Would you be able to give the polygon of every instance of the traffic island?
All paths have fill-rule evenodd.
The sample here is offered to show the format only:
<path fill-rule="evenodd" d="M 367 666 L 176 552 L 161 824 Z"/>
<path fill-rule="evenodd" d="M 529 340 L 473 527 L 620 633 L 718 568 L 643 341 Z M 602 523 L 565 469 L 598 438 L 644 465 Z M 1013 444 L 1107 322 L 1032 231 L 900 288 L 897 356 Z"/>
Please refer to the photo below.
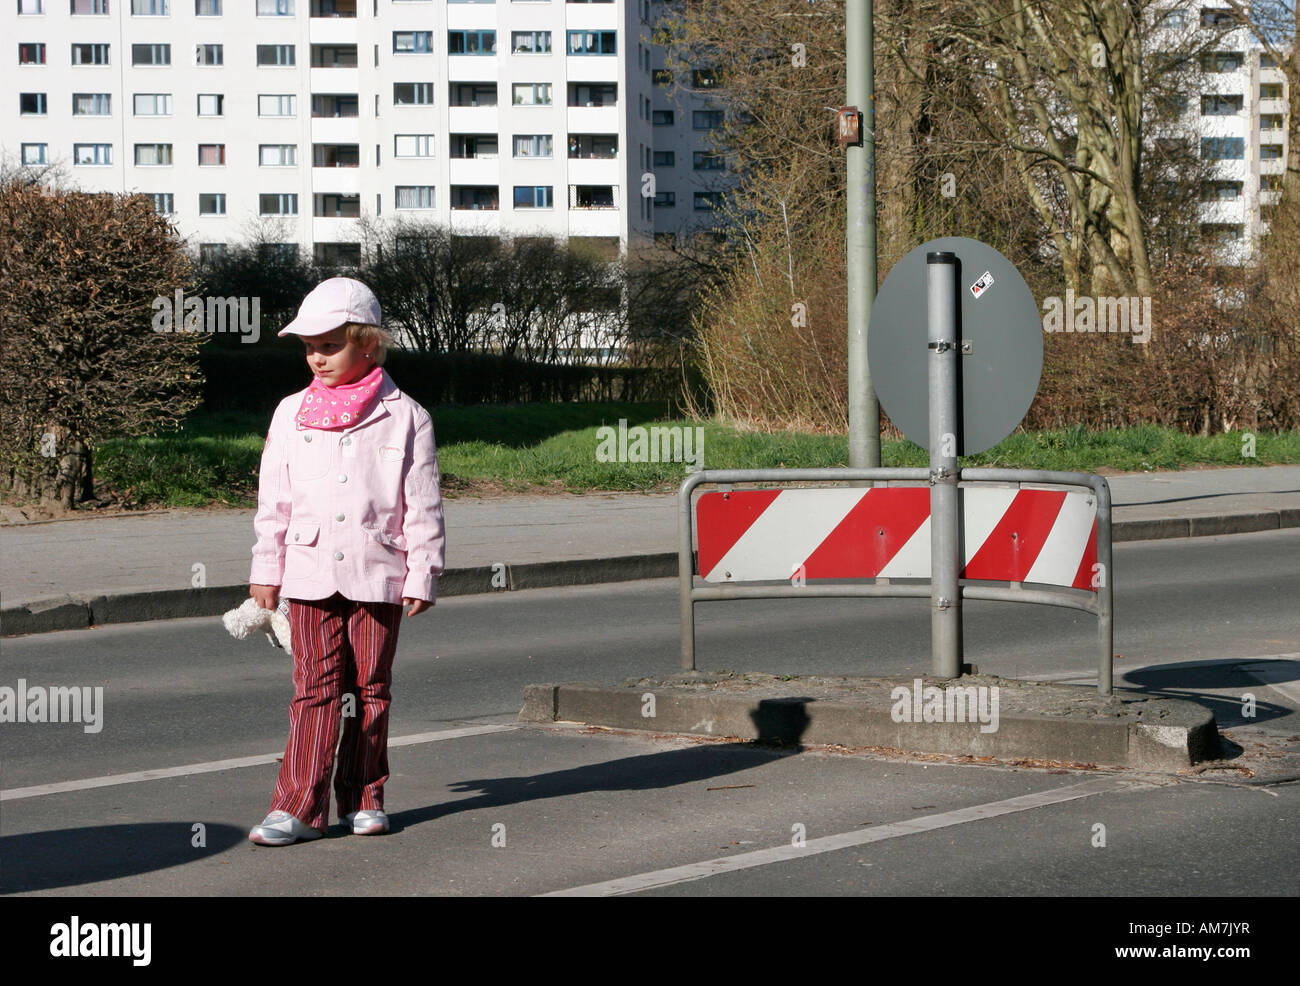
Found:
<path fill-rule="evenodd" d="M 1102 697 L 1093 687 L 1052 684 L 975 674 L 951 680 L 928 677 L 822 677 L 717 671 L 631 679 L 616 687 L 587 684 L 526 685 L 520 721 L 571 722 L 612 728 L 737 738 L 793 745 L 889 748 L 914 753 L 988 757 L 999 760 L 1035 759 L 1082 765 L 1119 766 L 1158 771 L 1177 771 L 1221 756 L 1219 735 L 1212 712 L 1196 703 L 1123 689 Z"/>

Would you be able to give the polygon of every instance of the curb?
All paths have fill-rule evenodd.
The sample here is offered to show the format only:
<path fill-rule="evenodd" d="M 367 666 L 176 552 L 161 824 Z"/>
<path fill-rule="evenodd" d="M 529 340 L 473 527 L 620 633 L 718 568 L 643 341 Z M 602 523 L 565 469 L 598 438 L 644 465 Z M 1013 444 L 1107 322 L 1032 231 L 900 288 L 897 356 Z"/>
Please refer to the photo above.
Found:
<path fill-rule="evenodd" d="M 0 610 L 0 637 L 85 628 L 112 623 L 215 616 L 239 605 L 248 594 L 247 584 L 199 589 L 163 590 L 99 595 L 83 600 L 64 595 Z M 676 577 L 678 573 L 678 554 L 674 552 L 469 568 L 448 570 L 438 580 L 438 597 Z M 1118 521 L 1112 523 L 1112 543 L 1247 533 L 1300 527 L 1300 508 L 1282 508 L 1207 516 Z"/>
<path fill-rule="evenodd" d="M 621 687 L 574 684 L 526 686 L 520 721 L 544 723 L 561 721 L 626 730 L 731 738 L 795 745 L 887 748 L 912 753 L 985 756 L 1000 760 L 1035 759 L 1062 763 L 1116 766 L 1163 772 L 1176 771 L 1220 756 L 1219 737 L 1212 711 L 1190 701 L 1152 698 L 1139 692 L 1115 690 L 1116 705 L 1126 706 L 1108 715 L 1003 711 L 994 733 L 982 733 L 979 722 L 896 722 L 888 704 L 807 696 L 796 691 L 780 696 L 727 692 L 710 688 L 718 676 L 707 673 L 684 673 L 670 681 L 630 682 Z M 988 678 L 1013 686 L 1042 687 L 1040 683 Z M 890 682 L 894 680 L 861 678 L 860 682 Z M 1054 693 L 1063 686 L 1045 686 Z M 962 686 L 975 679 L 963 677 Z"/>

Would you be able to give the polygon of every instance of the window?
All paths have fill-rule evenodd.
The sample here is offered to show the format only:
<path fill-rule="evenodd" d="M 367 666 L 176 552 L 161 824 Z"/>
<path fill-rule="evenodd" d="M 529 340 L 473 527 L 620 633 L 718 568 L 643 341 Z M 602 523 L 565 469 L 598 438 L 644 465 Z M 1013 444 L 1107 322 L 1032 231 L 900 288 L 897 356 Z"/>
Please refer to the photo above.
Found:
<path fill-rule="evenodd" d="M 147 193 L 150 197 L 154 207 L 157 212 L 162 215 L 168 215 L 175 213 L 174 204 L 174 193 Z"/>
<path fill-rule="evenodd" d="M 483 55 L 495 54 L 496 44 L 496 32 L 492 30 L 482 30 L 478 31 L 449 31 L 448 38 L 448 54 Z"/>
<path fill-rule="evenodd" d="M 692 125 L 694 130 L 712 130 L 721 127 L 723 122 L 723 112 L 719 110 L 697 110 L 692 112 Z"/>
<path fill-rule="evenodd" d="M 395 105 L 433 105 L 433 83 L 394 83 L 393 91 L 394 95 L 393 101 Z"/>
<path fill-rule="evenodd" d="M 199 252 L 201 263 L 208 264 L 216 262 L 226 255 L 226 244 L 222 243 L 201 243 Z"/>
<path fill-rule="evenodd" d="M 1241 160 L 1244 155 L 1244 138 L 1216 138 L 1210 137 L 1201 139 L 1201 158 L 1205 160 Z"/>
<path fill-rule="evenodd" d="M 1279 192 L 1283 190 L 1283 175 L 1271 174 L 1273 175 L 1262 175 L 1260 181 L 1260 191 Z"/>
<path fill-rule="evenodd" d="M 359 144 L 313 144 L 313 167 L 322 168 L 342 168 L 359 167 Z"/>
<path fill-rule="evenodd" d="M 71 64 L 76 65 L 109 65 L 109 45 L 105 43 L 99 44 L 73 44 L 71 48 Z"/>
<path fill-rule="evenodd" d="M 1209 94 L 1201 96 L 1201 115 L 1233 115 L 1241 111 L 1243 106 L 1243 95 L 1236 95 Z"/>
<path fill-rule="evenodd" d="M 675 152 L 671 151 L 657 151 L 653 152 L 652 163 L 654 167 L 675 167 Z"/>
<path fill-rule="evenodd" d="M 1213 52 L 1202 55 L 1201 60 L 1202 71 L 1210 73 L 1223 73 L 1234 72 L 1240 69 L 1243 63 L 1243 54 L 1239 52 Z"/>
<path fill-rule="evenodd" d="M 433 143 L 435 135 L 429 134 L 409 134 L 405 135 L 395 135 L 394 157 L 434 157 Z"/>
<path fill-rule="evenodd" d="M 1186 26 L 1187 20 L 1187 11 L 1180 9 L 1164 11 L 1159 20 L 1158 26 L 1165 28 L 1182 28 Z"/>
<path fill-rule="evenodd" d="M 223 12 L 222 7 L 222 0 L 195 0 L 195 16 L 221 16 Z"/>
<path fill-rule="evenodd" d="M 172 116 L 172 94 L 152 93 L 138 93 L 133 95 L 133 113 L 137 116 Z"/>
<path fill-rule="evenodd" d="M 132 16 L 170 16 L 170 0 L 132 0 Z"/>
<path fill-rule="evenodd" d="M 1260 69 L 1277 69 L 1279 66 L 1277 58 L 1269 54 L 1261 54 L 1260 59 Z"/>
<path fill-rule="evenodd" d="M 199 116 L 223 116 L 224 100 L 223 94 L 199 94 L 197 98 L 197 112 Z"/>
<path fill-rule="evenodd" d="M 452 210 L 478 210 L 493 211 L 499 209 L 499 190 L 497 186 L 482 186 L 452 185 L 451 190 L 451 202 L 450 206 Z"/>
<path fill-rule="evenodd" d="M 1275 143 L 1265 144 L 1261 142 L 1260 149 L 1260 160 L 1280 160 L 1283 156 L 1282 152 L 1283 148 L 1283 144 Z M 1243 155 L 1239 153 L 1235 156 L 1240 159 Z"/>
<path fill-rule="evenodd" d="M 256 9 L 257 16 L 294 16 L 294 0 L 257 0 Z"/>
<path fill-rule="evenodd" d="M 354 118 L 358 116 L 359 108 L 359 100 L 356 94 L 312 94 L 312 116 L 316 118 Z"/>
<path fill-rule="evenodd" d="M 1189 105 L 1188 94 L 1164 92 L 1157 95 L 1155 99 L 1156 109 L 1163 117 L 1174 117 L 1181 116 L 1186 113 Z"/>
<path fill-rule="evenodd" d="M 223 64 L 223 46 L 219 44 L 202 44 L 196 45 L 195 58 L 195 65 L 214 65 L 218 66 Z"/>
<path fill-rule="evenodd" d="M 18 15 L 40 14 L 44 13 L 43 6 L 44 0 L 18 0 Z"/>
<path fill-rule="evenodd" d="M 659 86 L 667 86 L 671 85 L 673 80 L 671 71 L 665 69 L 657 69 L 652 72 L 652 83 Z"/>
<path fill-rule="evenodd" d="M 567 32 L 568 45 L 567 50 L 570 55 L 611 55 L 616 54 L 616 43 L 617 31 L 593 31 L 571 30 Z"/>
<path fill-rule="evenodd" d="M 259 215 L 298 215 L 298 195 L 294 193 L 261 193 L 259 197 Z"/>
<path fill-rule="evenodd" d="M 198 165 L 203 166 L 221 166 L 225 164 L 225 144 L 199 144 L 198 149 Z"/>
<path fill-rule="evenodd" d="M 1227 245 L 1242 239 L 1243 226 L 1239 224 L 1216 224 L 1208 223 L 1200 225 L 1202 236 L 1215 241 L 1220 246 Z"/>
<path fill-rule="evenodd" d="M 710 89 L 717 88 L 719 84 L 719 77 L 716 69 L 708 68 L 692 70 L 692 87 L 696 89 Z"/>
<path fill-rule="evenodd" d="M 498 105 L 496 83 L 460 83 L 452 82 L 450 86 L 450 105 L 462 107 L 494 107 Z"/>
<path fill-rule="evenodd" d="M 47 158 L 47 151 L 48 145 L 44 143 L 22 143 L 21 148 L 21 161 L 23 165 L 35 165 L 48 163 Z"/>
<path fill-rule="evenodd" d="M 1220 182 L 1208 182 L 1201 184 L 1201 201 L 1230 201 L 1239 199 L 1242 195 L 1243 183 L 1238 181 L 1224 181 Z"/>
<path fill-rule="evenodd" d="M 1262 100 L 1279 100 L 1283 98 L 1283 86 L 1279 83 L 1270 83 L 1268 84 L 1261 84 L 1259 88 L 1259 98 Z"/>
<path fill-rule="evenodd" d="M 109 15 L 109 0 L 70 0 L 70 10 L 72 15 Z"/>
<path fill-rule="evenodd" d="M 395 186 L 395 209 L 434 209 L 434 186 L 424 186 Z"/>
<path fill-rule="evenodd" d="M 551 158 L 553 154 L 553 135 L 515 135 L 513 156 L 517 158 Z"/>
<path fill-rule="evenodd" d="M 257 66 L 294 66 L 296 62 L 295 45 L 256 45 Z"/>
<path fill-rule="evenodd" d="M 553 208 L 553 186 L 514 186 L 513 193 L 514 208 Z"/>
<path fill-rule="evenodd" d="M 25 65 L 46 64 L 46 47 L 44 43 L 19 43 L 19 65 Z"/>
<path fill-rule="evenodd" d="M 498 156 L 498 139 L 496 134 L 452 134 L 449 152 L 449 156 L 453 158 L 493 159 Z"/>
<path fill-rule="evenodd" d="M 314 260 L 317 265 L 331 267 L 356 267 L 360 265 L 361 255 L 360 242 L 331 242 L 329 243 L 315 243 L 314 248 Z"/>
<path fill-rule="evenodd" d="M 74 161 L 76 165 L 112 165 L 111 143 L 75 143 L 74 148 Z"/>
<path fill-rule="evenodd" d="M 569 185 L 569 207 L 575 209 L 615 209 L 615 186 L 593 185 Z"/>
<path fill-rule="evenodd" d="M 135 166 L 172 166 L 172 144 L 135 144 L 134 149 Z"/>
<path fill-rule="evenodd" d="M 226 215 L 226 197 L 224 193 L 201 193 L 199 197 L 199 215 Z"/>
<path fill-rule="evenodd" d="M 1273 130 L 1280 131 L 1283 127 L 1283 116 L 1280 114 L 1265 114 L 1260 116 L 1260 124 L 1261 130 Z"/>
<path fill-rule="evenodd" d="M 264 144 L 259 146 L 259 167 L 285 167 L 296 166 L 297 162 L 296 154 L 297 146 L 293 144 Z"/>
<path fill-rule="evenodd" d="M 111 94 L 103 93 L 73 93 L 73 115 L 93 115 L 104 116 L 111 115 Z"/>
<path fill-rule="evenodd" d="M 700 151 L 695 151 L 693 154 L 693 169 L 697 171 L 708 170 L 722 170 L 725 166 L 724 156 Z"/>
<path fill-rule="evenodd" d="M 147 66 L 151 65 L 164 66 L 171 64 L 171 57 L 170 44 L 132 44 L 132 66 Z"/>
<path fill-rule="evenodd" d="M 360 194 L 316 193 L 314 197 L 314 216 L 319 217 L 344 218 L 357 218 L 360 214 Z"/>
<path fill-rule="evenodd" d="M 31 115 L 45 115 L 47 111 L 46 93 L 20 93 L 20 114 Z"/>
<path fill-rule="evenodd" d="M 282 95 L 258 95 L 258 115 L 265 117 L 287 117 L 296 115 L 296 97 L 290 93 Z"/>
<path fill-rule="evenodd" d="M 257 257 L 260 262 L 281 263 L 291 263 L 297 260 L 299 247 L 297 243 L 269 242 L 257 243 Z"/>
<path fill-rule="evenodd" d="M 611 159 L 617 157 L 618 147 L 618 139 L 616 134 L 570 134 L 568 149 L 568 157 L 572 159 Z"/>
<path fill-rule="evenodd" d="M 311 46 L 312 60 L 312 66 L 326 68 L 351 67 L 357 67 L 358 61 L 358 50 L 357 45 L 318 45 Z"/>
<path fill-rule="evenodd" d="M 693 207 L 694 211 L 710 211 L 721 205 L 721 198 L 720 193 L 712 192 L 695 192 L 693 198 Z"/>
<path fill-rule="evenodd" d="M 1226 28 L 1231 26 L 1235 19 L 1231 12 L 1223 9 L 1202 8 L 1200 14 L 1200 24 L 1202 28 Z"/>
<path fill-rule="evenodd" d="M 654 207 L 659 208 L 671 208 L 675 207 L 675 193 L 670 191 L 656 192 L 654 199 Z"/>
<path fill-rule="evenodd" d="M 517 83 L 512 86 L 512 104 L 517 106 L 532 105 L 552 105 L 552 83 Z"/>
<path fill-rule="evenodd" d="M 514 31 L 511 36 L 511 51 L 515 54 L 539 54 L 551 52 L 551 31 Z"/>
<path fill-rule="evenodd" d="M 652 111 L 651 120 L 653 126 L 672 126 L 674 123 L 674 111 L 670 110 L 658 110 Z"/>
<path fill-rule="evenodd" d="M 393 53 L 432 53 L 432 31 L 407 31 L 405 32 L 393 32 Z"/>
<path fill-rule="evenodd" d="M 617 83 L 570 83 L 568 87 L 568 106 L 586 106 L 590 107 L 613 106 L 617 105 Z"/>

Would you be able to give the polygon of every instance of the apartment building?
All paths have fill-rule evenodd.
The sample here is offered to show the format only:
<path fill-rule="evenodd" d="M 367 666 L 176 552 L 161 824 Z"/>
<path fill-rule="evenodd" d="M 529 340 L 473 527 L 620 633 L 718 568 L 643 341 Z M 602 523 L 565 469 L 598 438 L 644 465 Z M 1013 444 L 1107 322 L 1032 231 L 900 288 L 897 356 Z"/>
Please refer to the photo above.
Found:
<path fill-rule="evenodd" d="M 206 253 L 247 237 L 251 223 L 269 226 L 286 248 L 311 249 L 322 262 L 350 263 L 361 255 L 356 218 L 406 216 L 441 222 L 464 234 L 549 234 L 586 240 L 611 250 L 649 239 L 655 228 L 653 196 L 641 193 L 653 158 L 651 0 L 5 0 L 2 24 L 13 46 L 0 62 L 8 98 L 0 115 L 0 151 L 25 164 L 64 163 L 77 186 L 94 191 L 138 191 L 150 194 L 187 240 Z"/>
<path fill-rule="evenodd" d="M 1176 126 L 1199 145 L 1200 158 L 1211 166 L 1212 176 L 1202 191 L 1201 231 L 1218 242 L 1221 258 L 1230 263 L 1249 264 L 1256 255 L 1260 237 L 1268 232 L 1260 208 L 1278 201 L 1287 157 L 1287 82 L 1284 73 L 1248 28 L 1234 25 L 1232 13 L 1223 3 L 1180 3 L 1160 13 L 1158 42 L 1170 43 L 1195 37 L 1197 32 L 1215 32 L 1218 36 L 1211 49 L 1203 54 L 1196 78 L 1198 91 L 1183 107 Z"/>

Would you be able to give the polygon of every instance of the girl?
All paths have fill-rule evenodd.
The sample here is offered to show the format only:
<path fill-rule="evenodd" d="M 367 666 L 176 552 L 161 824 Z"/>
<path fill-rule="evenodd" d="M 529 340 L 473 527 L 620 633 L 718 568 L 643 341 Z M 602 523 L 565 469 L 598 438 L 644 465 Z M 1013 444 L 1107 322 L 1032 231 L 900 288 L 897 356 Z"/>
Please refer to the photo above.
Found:
<path fill-rule="evenodd" d="M 321 837 L 328 826 L 331 771 L 339 818 L 357 835 L 388 832 L 382 789 L 388 775 L 387 738 L 391 669 L 404 605 L 409 619 L 435 604 L 435 580 L 444 568 L 444 524 L 433 429 L 429 413 L 398 389 L 382 368 L 390 338 L 380 329 L 382 311 L 374 294 L 361 281 L 337 276 L 321 283 L 306 296 L 295 319 L 278 334 L 301 336 L 314 378 L 308 388 L 282 400 L 273 416 L 261 461 L 250 592 L 262 608 L 275 609 L 282 595 L 288 602 L 294 669 L 289 738 L 267 817 L 248 834 L 254 844 L 278 846 Z"/>

